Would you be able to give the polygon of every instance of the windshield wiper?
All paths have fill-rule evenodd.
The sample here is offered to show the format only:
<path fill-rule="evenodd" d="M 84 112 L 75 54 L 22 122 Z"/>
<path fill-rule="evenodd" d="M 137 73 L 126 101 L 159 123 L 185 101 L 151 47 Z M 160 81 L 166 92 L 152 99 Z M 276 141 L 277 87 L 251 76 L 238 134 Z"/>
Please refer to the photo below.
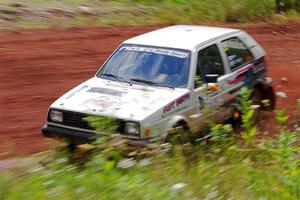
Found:
<path fill-rule="evenodd" d="M 131 85 L 133 84 L 129 81 L 117 75 L 112 74 L 108 73 L 103 73 L 99 75 L 101 76 L 105 76 L 112 77 L 117 80 L 123 82 L 125 82 Z"/>
<path fill-rule="evenodd" d="M 172 89 L 176 89 L 172 86 L 167 84 L 163 84 L 159 83 L 149 80 L 143 79 L 138 79 L 134 78 L 129 80 L 136 82 L 144 83 L 152 85 L 164 87 L 168 87 Z"/>

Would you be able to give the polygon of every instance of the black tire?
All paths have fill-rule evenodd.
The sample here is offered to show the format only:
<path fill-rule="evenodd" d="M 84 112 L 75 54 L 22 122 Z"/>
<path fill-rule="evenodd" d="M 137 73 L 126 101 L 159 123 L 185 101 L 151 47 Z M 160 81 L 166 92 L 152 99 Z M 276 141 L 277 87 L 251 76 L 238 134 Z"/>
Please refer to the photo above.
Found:
<path fill-rule="evenodd" d="M 185 122 L 183 123 L 179 123 L 174 126 L 172 131 L 169 131 L 168 135 L 165 141 L 171 144 L 172 144 L 171 147 L 168 152 L 168 155 L 172 157 L 173 156 L 178 155 L 178 153 L 184 157 L 187 165 L 197 160 L 197 157 L 194 150 L 193 149 L 193 140 L 191 136 L 191 132 L 187 124 Z"/>
<path fill-rule="evenodd" d="M 67 145 L 67 147 L 70 152 L 70 153 L 74 153 L 76 151 L 77 147 L 77 145 L 75 143 L 71 142 Z"/>
<path fill-rule="evenodd" d="M 261 112 L 262 111 L 264 106 L 263 105 L 261 101 L 265 98 L 263 98 L 264 93 L 263 95 L 263 90 L 259 88 L 255 88 L 252 93 L 251 97 L 252 103 L 252 105 L 257 105 L 260 107 L 256 108 L 255 107 L 255 112 L 253 118 L 254 123 L 257 123 L 259 120 Z"/>
<path fill-rule="evenodd" d="M 186 123 L 177 123 L 168 133 L 168 135 L 165 141 L 169 143 L 177 145 L 180 144 L 186 144 L 191 142 L 190 133 L 190 131 Z"/>
<path fill-rule="evenodd" d="M 228 119 L 228 123 L 230 123 L 231 124 L 233 129 L 237 132 L 239 132 L 240 128 L 241 128 L 242 122 L 241 115 L 242 115 L 240 111 L 237 110 L 239 109 L 235 109 L 232 113 L 232 116 Z"/>
<path fill-rule="evenodd" d="M 270 103 L 270 105 L 266 107 L 262 107 L 266 110 L 269 110 L 270 111 L 275 109 L 276 101 L 276 96 L 274 90 L 275 89 L 271 86 L 268 86 L 268 87 L 264 89 L 264 92 L 263 99 L 268 99 Z"/>
<path fill-rule="evenodd" d="M 264 87 L 262 86 L 258 86 L 256 87 L 255 87 L 252 93 L 252 94 L 251 98 L 253 102 L 251 103 L 254 105 L 260 105 L 260 109 L 263 110 L 271 111 L 275 109 L 276 99 L 275 93 L 273 87 L 271 86 Z M 262 103 L 263 100 L 269 100 L 269 105 L 267 105 L 267 106 Z"/>
<path fill-rule="evenodd" d="M 255 88 L 252 93 L 251 97 L 252 101 L 252 105 L 261 105 L 261 101 L 263 100 L 263 91 L 259 88 Z"/>

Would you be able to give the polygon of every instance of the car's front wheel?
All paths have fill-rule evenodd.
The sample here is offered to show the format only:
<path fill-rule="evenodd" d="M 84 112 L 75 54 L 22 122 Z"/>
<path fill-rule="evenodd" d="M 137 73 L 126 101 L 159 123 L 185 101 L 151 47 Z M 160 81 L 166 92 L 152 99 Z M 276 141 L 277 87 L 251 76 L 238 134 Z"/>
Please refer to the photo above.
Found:
<path fill-rule="evenodd" d="M 187 124 L 185 123 L 178 123 L 174 126 L 169 130 L 168 129 L 168 134 L 166 140 L 164 141 L 173 144 L 184 144 L 191 143 L 191 136 L 189 128 Z"/>

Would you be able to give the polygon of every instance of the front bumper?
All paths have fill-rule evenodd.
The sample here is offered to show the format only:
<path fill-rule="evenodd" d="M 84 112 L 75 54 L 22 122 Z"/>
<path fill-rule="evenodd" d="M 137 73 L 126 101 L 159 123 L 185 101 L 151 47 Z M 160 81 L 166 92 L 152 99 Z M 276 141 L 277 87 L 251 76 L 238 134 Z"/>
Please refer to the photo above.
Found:
<path fill-rule="evenodd" d="M 97 137 L 100 137 L 100 135 L 93 133 L 82 131 L 65 128 L 55 126 L 47 124 L 45 124 L 42 128 L 42 134 L 46 137 L 50 138 L 54 138 L 61 139 L 59 138 L 65 139 L 69 142 L 75 144 L 80 145 L 78 144 L 90 143 L 96 140 Z M 120 138 L 126 139 L 126 143 L 131 146 L 138 146 L 142 147 L 148 145 L 150 141 L 149 140 L 145 140 L 129 139 L 128 137 L 120 135 Z"/>
<path fill-rule="evenodd" d="M 45 137 L 52 138 L 62 138 L 66 139 L 72 143 L 77 144 L 81 144 L 93 142 L 99 135 L 93 133 L 82 131 L 65 128 L 55 126 L 47 124 L 42 127 L 42 133 Z"/>

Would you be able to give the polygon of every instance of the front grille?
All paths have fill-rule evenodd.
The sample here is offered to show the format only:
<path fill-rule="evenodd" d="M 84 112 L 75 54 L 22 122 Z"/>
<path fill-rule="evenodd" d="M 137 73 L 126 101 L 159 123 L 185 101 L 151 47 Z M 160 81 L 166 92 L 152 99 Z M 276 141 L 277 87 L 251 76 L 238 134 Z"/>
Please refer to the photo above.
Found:
<path fill-rule="evenodd" d="M 77 112 L 62 110 L 57 110 L 60 111 L 63 113 L 63 122 L 59 123 L 59 124 L 67 126 L 79 128 L 89 130 L 95 130 L 94 128 L 89 125 L 89 123 L 83 120 L 86 117 L 91 116 L 86 114 Z M 125 126 L 125 122 L 122 120 L 118 120 L 118 125 L 119 125 L 116 131 L 116 132 L 120 133 L 124 133 Z M 54 122 L 52 121 L 51 120 L 49 114 L 48 117 L 48 121 L 50 122 Z M 53 123 L 57 123 L 59 122 L 55 122 Z"/>
<path fill-rule="evenodd" d="M 80 128 L 89 130 L 93 130 L 93 129 L 87 122 L 83 120 L 86 117 L 88 117 L 88 115 L 81 113 L 69 111 L 63 111 L 63 120 L 62 124 L 68 126 Z"/>
<path fill-rule="evenodd" d="M 54 110 L 61 111 L 63 114 L 63 122 L 60 122 L 62 123 L 52 121 L 50 117 L 50 113 L 49 111 L 48 117 L 48 121 L 51 122 L 52 122 L 67 126 L 79 128 L 89 130 L 94 130 L 87 122 L 82 119 L 89 116 L 88 115 L 83 113 L 75 112 L 71 111 L 61 110 L 54 109 Z"/>

